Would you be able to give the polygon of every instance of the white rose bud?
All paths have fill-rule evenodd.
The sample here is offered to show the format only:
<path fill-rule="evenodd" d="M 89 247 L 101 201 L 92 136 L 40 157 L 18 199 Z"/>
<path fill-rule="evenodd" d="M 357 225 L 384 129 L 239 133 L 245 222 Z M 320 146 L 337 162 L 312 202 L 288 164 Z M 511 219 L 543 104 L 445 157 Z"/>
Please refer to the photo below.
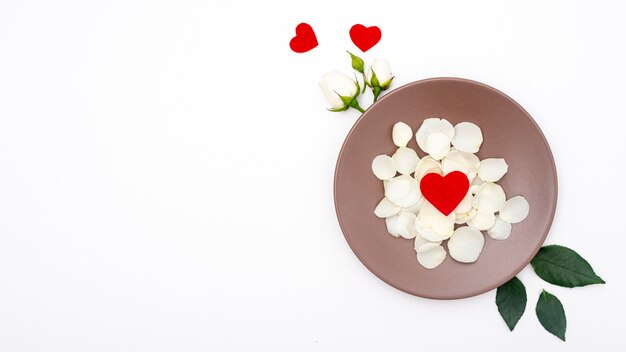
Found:
<path fill-rule="evenodd" d="M 380 93 L 384 90 L 388 89 L 394 77 L 391 72 L 391 68 L 389 63 L 387 59 L 378 58 L 374 60 L 370 68 L 366 71 L 365 78 L 366 85 L 372 87 L 374 94 L 374 100 L 376 101 Z"/>
<path fill-rule="evenodd" d="M 342 73 L 335 70 L 333 70 L 324 75 L 319 85 L 325 98 L 330 105 L 329 110 L 335 112 L 340 111 L 344 111 L 351 107 L 363 112 L 363 111 L 359 106 L 356 99 L 360 92 L 360 87 L 357 81 Z"/>

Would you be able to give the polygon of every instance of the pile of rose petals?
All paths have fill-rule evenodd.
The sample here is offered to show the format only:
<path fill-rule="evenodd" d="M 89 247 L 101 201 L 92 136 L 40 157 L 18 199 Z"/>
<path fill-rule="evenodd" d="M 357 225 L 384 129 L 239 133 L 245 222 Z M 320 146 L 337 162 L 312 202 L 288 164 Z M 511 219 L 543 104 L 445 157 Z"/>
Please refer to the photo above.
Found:
<path fill-rule="evenodd" d="M 430 118 L 424 121 L 415 134 L 417 146 L 428 155 L 421 158 L 407 144 L 414 136 L 410 126 L 402 122 L 395 123 L 392 132 L 393 142 L 398 148 L 392 156 L 378 155 L 373 159 L 372 170 L 375 176 L 384 182 L 384 197 L 376 207 L 374 212 L 377 217 L 385 219 L 387 230 L 391 236 L 414 240 L 417 260 L 424 268 L 433 269 L 445 260 L 447 253 L 442 243 L 447 240 L 448 252 L 454 260 L 464 263 L 474 263 L 481 254 L 484 244 L 483 230 L 493 239 L 504 240 L 510 236 L 512 225 L 526 219 L 530 206 L 524 197 L 516 196 L 507 200 L 504 190 L 496 183 L 508 172 L 508 165 L 503 158 L 491 158 L 480 160 L 476 155 L 483 141 L 483 136 L 479 126 L 469 122 L 462 122 L 453 127 L 446 119 Z M 454 171 L 460 171 L 468 177 L 470 187 L 464 198 L 448 216 L 444 215 L 421 195 L 420 182 L 426 174 L 433 173 L 444 175 Z"/>

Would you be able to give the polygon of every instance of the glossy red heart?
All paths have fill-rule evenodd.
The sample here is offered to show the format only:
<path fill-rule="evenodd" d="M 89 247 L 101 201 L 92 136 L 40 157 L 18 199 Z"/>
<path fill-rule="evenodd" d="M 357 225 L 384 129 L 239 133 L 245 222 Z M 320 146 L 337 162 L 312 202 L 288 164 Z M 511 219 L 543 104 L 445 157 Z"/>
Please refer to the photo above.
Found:
<path fill-rule="evenodd" d="M 470 185 L 467 176 L 463 173 L 459 171 L 454 171 L 444 176 L 434 173 L 430 173 L 424 176 L 420 183 L 420 189 L 424 197 L 437 209 L 443 214 L 447 216 L 456 208 L 466 195 Z"/>
<path fill-rule="evenodd" d="M 365 52 L 370 49 L 380 41 L 382 34 L 380 29 L 376 26 L 366 27 L 360 24 L 356 24 L 352 26 L 349 32 L 352 41 L 361 51 Z"/>
<path fill-rule="evenodd" d="M 316 36 L 312 28 L 309 24 L 305 23 L 300 23 L 295 30 L 296 34 L 291 40 L 289 44 L 292 50 L 297 53 L 303 53 L 308 51 L 316 47 L 318 43 Z"/>

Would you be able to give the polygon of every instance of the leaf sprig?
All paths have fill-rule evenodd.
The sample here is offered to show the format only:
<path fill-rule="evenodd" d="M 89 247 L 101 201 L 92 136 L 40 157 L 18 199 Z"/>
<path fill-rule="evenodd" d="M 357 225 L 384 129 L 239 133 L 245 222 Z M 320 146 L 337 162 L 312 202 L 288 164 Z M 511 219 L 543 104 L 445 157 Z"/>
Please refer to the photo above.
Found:
<path fill-rule="evenodd" d="M 581 256 L 572 249 L 558 245 L 549 245 L 541 248 L 531 261 L 531 265 L 536 274 L 545 281 L 555 285 L 569 288 L 585 286 L 595 284 L 605 284 L 605 281 L 596 274 L 590 264 Z M 496 295 L 496 303 L 499 313 L 512 332 L 525 310 L 527 299 L 525 286 L 517 277 L 513 278 L 498 288 Z M 542 290 L 535 308 L 536 316 L 545 330 L 565 341 L 567 322 L 563 306 L 558 298 L 545 290 Z"/>

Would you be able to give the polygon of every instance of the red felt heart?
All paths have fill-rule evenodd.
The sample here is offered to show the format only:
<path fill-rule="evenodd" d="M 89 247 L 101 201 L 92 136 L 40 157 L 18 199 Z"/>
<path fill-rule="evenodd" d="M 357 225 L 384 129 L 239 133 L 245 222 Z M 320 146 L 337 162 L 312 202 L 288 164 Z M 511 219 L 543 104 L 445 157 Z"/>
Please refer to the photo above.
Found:
<path fill-rule="evenodd" d="M 301 23 L 295 28 L 296 35 L 291 40 L 289 44 L 292 50 L 297 53 L 303 53 L 308 51 L 316 47 L 318 43 L 316 36 L 312 28 L 309 24 L 305 23 Z"/>
<path fill-rule="evenodd" d="M 356 24 L 351 27 L 349 33 L 352 41 L 361 51 L 365 52 L 371 48 L 379 42 L 381 38 L 381 30 L 376 26 L 366 27 L 360 24 Z"/>
<path fill-rule="evenodd" d="M 434 173 L 430 173 L 424 176 L 420 183 L 420 189 L 424 197 L 437 209 L 443 214 L 447 216 L 456 208 L 466 195 L 470 185 L 467 176 L 463 173 L 459 171 L 454 171 L 444 176 Z"/>

